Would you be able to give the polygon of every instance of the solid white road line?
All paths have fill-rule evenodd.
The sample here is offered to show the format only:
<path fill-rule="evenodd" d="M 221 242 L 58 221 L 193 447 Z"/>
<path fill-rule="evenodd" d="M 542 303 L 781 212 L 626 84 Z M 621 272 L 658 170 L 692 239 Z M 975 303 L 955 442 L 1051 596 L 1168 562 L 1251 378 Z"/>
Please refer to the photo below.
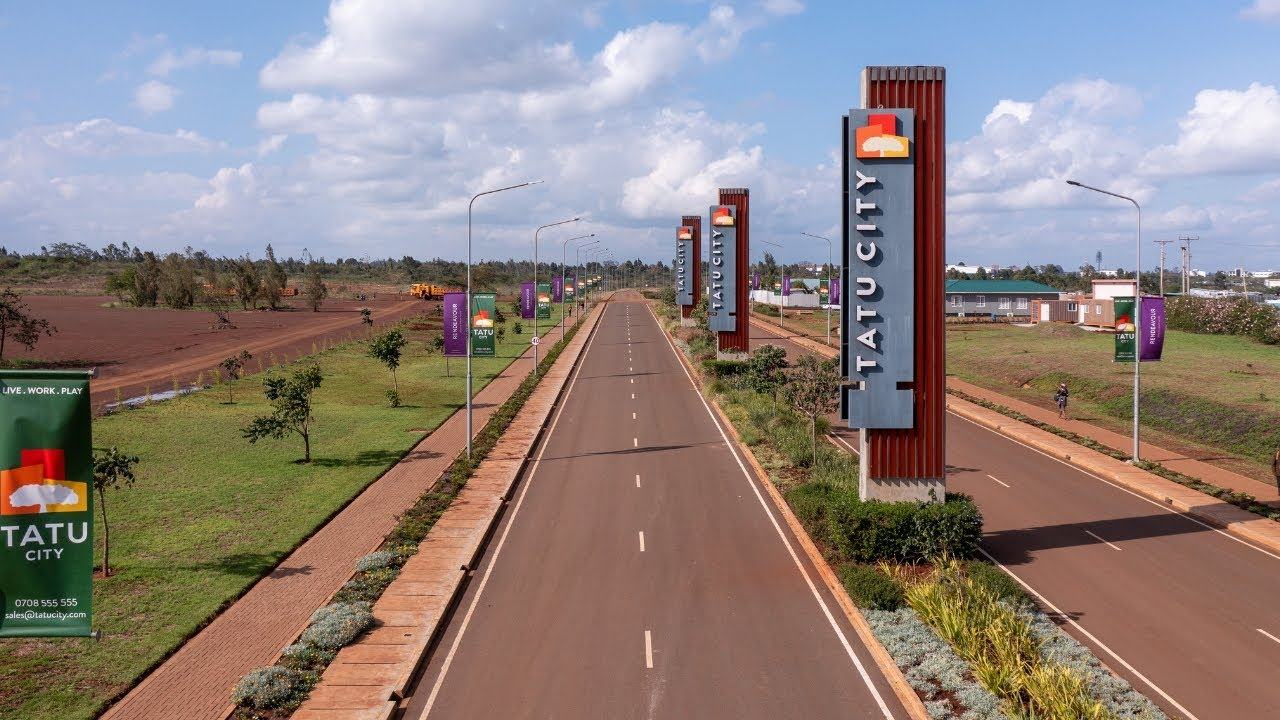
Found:
<path fill-rule="evenodd" d="M 527 478 L 508 522 L 494 550 L 493 555 L 451 647 L 446 657 L 427 701 L 425 708 L 419 718 L 423 720 L 428 717 L 449 669 L 498 560 L 504 545 L 538 469 L 548 443 L 544 440 Z M 547 432 L 548 438 L 553 434 L 571 393 L 576 385 L 582 365 L 581 359 L 586 357 L 596 337 L 594 333 L 582 351 L 579 362 L 574 366 L 573 377 L 564 393 L 564 400 L 557 409 L 555 416 Z M 606 305 L 596 326 L 604 320 L 609 309 Z"/>
<path fill-rule="evenodd" d="M 639 538 L 640 552 L 645 552 L 645 540 L 643 531 L 639 531 Z"/>
<path fill-rule="evenodd" d="M 1257 631 L 1274 641 L 1280 644 L 1280 639 L 1274 635 L 1260 628 L 1257 628 Z"/>
<path fill-rule="evenodd" d="M 651 669 L 653 668 L 653 660 L 652 647 L 651 632 L 647 629 L 644 634 L 645 636 L 645 656 L 646 668 Z"/>
<path fill-rule="evenodd" d="M 857 454 L 857 449 L 842 437 L 834 433 L 831 433 L 831 437 L 846 448 L 849 452 L 855 455 Z"/>
<path fill-rule="evenodd" d="M 668 337 L 668 346 L 705 409 L 758 500 L 761 506 L 821 610 L 881 711 L 885 720 L 893 720 L 893 715 L 851 645 L 797 554 L 791 542 L 781 527 L 750 472 L 694 380 L 688 369 L 676 353 L 680 352 Z M 650 306 L 650 313 L 654 323 L 662 327 Z M 762 478 L 762 482 L 769 482 L 768 478 Z"/>
<path fill-rule="evenodd" d="M 952 415 L 990 433 L 1005 439 L 1090 477 L 1161 509 L 1170 514 L 1175 515 L 1214 533 L 1276 559 L 1280 561 L 1280 555 L 1269 551 L 1213 526 L 1189 516 L 1176 509 L 1170 507 L 1145 496 L 1137 492 L 1033 447 L 1014 438 L 1009 437 L 954 412 L 947 411 Z"/>
<path fill-rule="evenodd" d="M 1106 544 L 1116 550 L 1120 552 L 1121 548 L 1105 540 L 1099 536 L 1092 532 L 1088 530 L 1084 530 L 1084 532 L 1092 537 L 1097 540 Z"/>
<path fill-rule="evenodd" d="M 1002 569 L 1053 612 L 1057 614 L 1073 627 L 1157 693 L 1185 716 L 1187 720 L 1199 720 L 1149 679 L 1084 628 L 1075 620 L 1061 610 L 1017 575 L 1011 571 L 984 549 L 978 549 L 988 560 Z"/>
<path fill-rule="evenodd" d="M 1007 488 L 1011 487 L 1009 484 L 1005 483 L 992 475 L 988 474 L 987 477 Z"/>

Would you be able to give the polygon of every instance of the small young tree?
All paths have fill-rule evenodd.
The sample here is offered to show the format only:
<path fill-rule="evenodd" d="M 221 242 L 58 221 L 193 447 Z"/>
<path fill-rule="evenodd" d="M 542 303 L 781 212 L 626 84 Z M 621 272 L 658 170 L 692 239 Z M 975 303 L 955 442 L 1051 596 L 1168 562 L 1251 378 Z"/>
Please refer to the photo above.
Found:
<path fill-rule="evenodd" d="M 251 354 L 244 350 L 237 356 L 230 356 L 223 360 L 218 366 L 226 370 L 227 374 L 227 385 L 229 396 L 229 404 L 234 404 L 234 400 L 232 387 L 235 380 L 239 379 L 245 362 L 253 357 Z"/>
<path fill-rule="evenodd" d="M 754 392 L 771 396 L 773 400 L 775 415 L 777 411 L 777 394 L 787 381 L 785 370 L 789 366 L 784 349 L 774 345 L 765 345 L 758 348 L 749 360 L 745 382 Z"/>
<path fill-rule="evenodd" d="M 399 329 L 389 329 L 371 339 L 368 354 L 388 367 L 393 377 L 393 391 L 398 394 L 398 382 L 396 378 L 396 370 L 399 366 L 403 348 L 408 343 Z"/>
<path fill-rule="evenodd" d="M 321 369 L 315 364 L 296 369 L 290 378 L 268 377 L 264 379 L 264 392 L 274 409 L 272 414 L 255 418 L 242 431 L 243 435 L 252 444 L 264 437 L 283 439 L 288 432 L 295 432 L 304 439 L 304 463 L 311 463 L 309 435 L 314 419 L 312 412 L 312 395 L 322 383 Z"/>
<path fill-rule="evenodd" d="M 789 376 L 789 382 L 783 390 L 787 398 L 798 411 L 809 418 L 811 422 L 811 435 L 813 454 L 813 463 L 817 464 L 817 420 L 839 407 L 839 389 L 840 377 L 837 358 L 833 358 L 821 361 L 811 355 L 805 355 L 800 357 Z"/>
<path fill-rule="evenodd" d="M 283 267 L 276 259 L 272 246 L 268 243 L 265 253 L 265 271 L 263 275 L 261 292 L 270 309 L 275 310 L 280 308 L 283 292 L 287 285 L 287 274 Z"/>
<path fill-rule="evenodd" d="M 138 456 L 122 454 L 115 445 L 104 453 L 95 453 L 93 463 L 93 485 L 99 496 L 99 506 L 103 523 L 103 577 L 109 576 L 111 572 L 109 562 L 109 531 L 105 493 L 108 488 L 115 489 L 131 487 L 135 479 L 133 468 L 139 461 Z"/>
<path fill-rule="evenodd" d="M 30 315 L 28 306 L 22 301 L 22 296 L 15 292 L 10 288 L 6 288 L 0 295 L 0 359 L 3 359 L 6 339 L 11 339 L 30 350 L 34 348 L 41 334 L 51 336 L 57 330 L 45 319 L 35 318 Z"/>
<path fill-rule="evenodd" d="M 312 308 L 314 312 L 318 312 L 320 305 L 328 295 L 328 288 L 321 277 L 319 264 L 314 261 L 308 264 L 305 275 L 302 292 L 303 297 L 308 306 Z"/>
<path fill-rule="evenodd" d="M 360 310 L 362 323 L 369 326 L 373 326 L 373 321 L 371 315 L 371 310 L 368 308 L 363 308 Z"/>

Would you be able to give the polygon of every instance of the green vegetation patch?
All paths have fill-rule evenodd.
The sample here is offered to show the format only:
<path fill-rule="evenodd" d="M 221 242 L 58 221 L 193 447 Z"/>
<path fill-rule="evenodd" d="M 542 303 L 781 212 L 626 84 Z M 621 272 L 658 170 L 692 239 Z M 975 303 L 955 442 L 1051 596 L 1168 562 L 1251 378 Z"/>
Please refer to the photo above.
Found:
<path fill-rule="evenodd" d="M 111 528 L 111 565 L 116 574 L 94 581 L 94 620 L 105 639 L 0 640 L 0 716 L 7 718 L 88 718 L 121 694 L 257 581 L 465 402 L 464 358 L 454 358 L 446 375 L 446 359 L 428 351 L 431 333 L 405 330 L 408 340 L 397 374 L 403 405 L 388 409 L 382 391 L 390 379 L 386 367 L 370 357 L 361 341 L 306 357 L 321 366 L 325 380 L 314 396 L 313 463 L 302 465 L 303 445 L 297 436 L 248 444 L 240 433 L 253 417 L 270 412 L 258 376 L 236 381 L 235 404 L 228 404 L 225 390 L 217 388 L 94 420 L 94 448 L 116 447 L 141 458 L 133 488 L 106 492 Z M 527 348 L 527 341 L 515 338 L 498 346 L 498 357 L 472 360 L 477 392 Z"/>

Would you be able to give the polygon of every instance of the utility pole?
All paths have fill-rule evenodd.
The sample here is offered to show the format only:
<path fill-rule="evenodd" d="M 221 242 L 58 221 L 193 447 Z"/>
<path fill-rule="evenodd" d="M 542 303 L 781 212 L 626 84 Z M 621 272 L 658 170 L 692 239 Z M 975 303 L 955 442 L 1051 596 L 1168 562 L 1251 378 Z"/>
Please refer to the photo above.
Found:
<path fill-rule="evenodd" d="M 1184 258 L 1183 267 L 1183 294 L 1189 292 L 1191 281 L 1191 242 L 1200 240 L 1198 236 L 1182 236 L 1178 239 L 1183 243 Z"/>
<path fill-rule="evenodd" d="M 1153 242 L 1160 245 L 1159 278 L 1159 292 L 1162 298 L 1165 294 L 1164 282 L 1165 276 L 1165 246 L 1173 240 L 1154 240 Z"/>

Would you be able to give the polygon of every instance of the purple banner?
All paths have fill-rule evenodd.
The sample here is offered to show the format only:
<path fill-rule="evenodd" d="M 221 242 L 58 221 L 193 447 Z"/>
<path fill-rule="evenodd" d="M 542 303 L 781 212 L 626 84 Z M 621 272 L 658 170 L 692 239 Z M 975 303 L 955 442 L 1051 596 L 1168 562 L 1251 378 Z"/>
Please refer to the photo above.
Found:
<path fill-rule="evenodd" d="M 444 324 L 443 328 L 444 338 L 444 356 L 465 357 L 467 353 L 468 326 L 466 308 L 466 293 L 445 293 L 443 304 Z"/>
<path fill-rule="evenodd" d="M 557 303 L 563 303 L 563 291 L 562 278 L 558 277 L 553 277 L 552 288 L 552 302 Z"/>
<path fill-rule="evenodd" d="M 784 297 L 788 297 L 791 293 L 791 280 L 790 276 L 784 274 L 782 280 L 782 284 L 781 295 Z"/>
<path fill-rule="evenodd" d="M 760 283 L 761 279 L 759 273 L 753 273 L 751 277 L 751 289 L 754 291 L 760 289 Z"/>
<path fill-rule="evenodd" d="M 1143 297 L 1141 304 L 1141 319 L 1138 339 L 1140 360 L 1144 362 L 1149 361 L 1159 361 L 1161 357 L 1165 331 L 1165 316 L 1164 297 Z"/>
<path fill-rule="evenodd" d="M 841 305 L 841 280 L 833 278 L 831 281 L 830 285 L 829 304 Z"/>
<path fill-rule="evenodd" d="M 533 319 L 535 314 L 534 291 L 534 284 L 531 282 L 521 283 L 521 319 Z"/>

